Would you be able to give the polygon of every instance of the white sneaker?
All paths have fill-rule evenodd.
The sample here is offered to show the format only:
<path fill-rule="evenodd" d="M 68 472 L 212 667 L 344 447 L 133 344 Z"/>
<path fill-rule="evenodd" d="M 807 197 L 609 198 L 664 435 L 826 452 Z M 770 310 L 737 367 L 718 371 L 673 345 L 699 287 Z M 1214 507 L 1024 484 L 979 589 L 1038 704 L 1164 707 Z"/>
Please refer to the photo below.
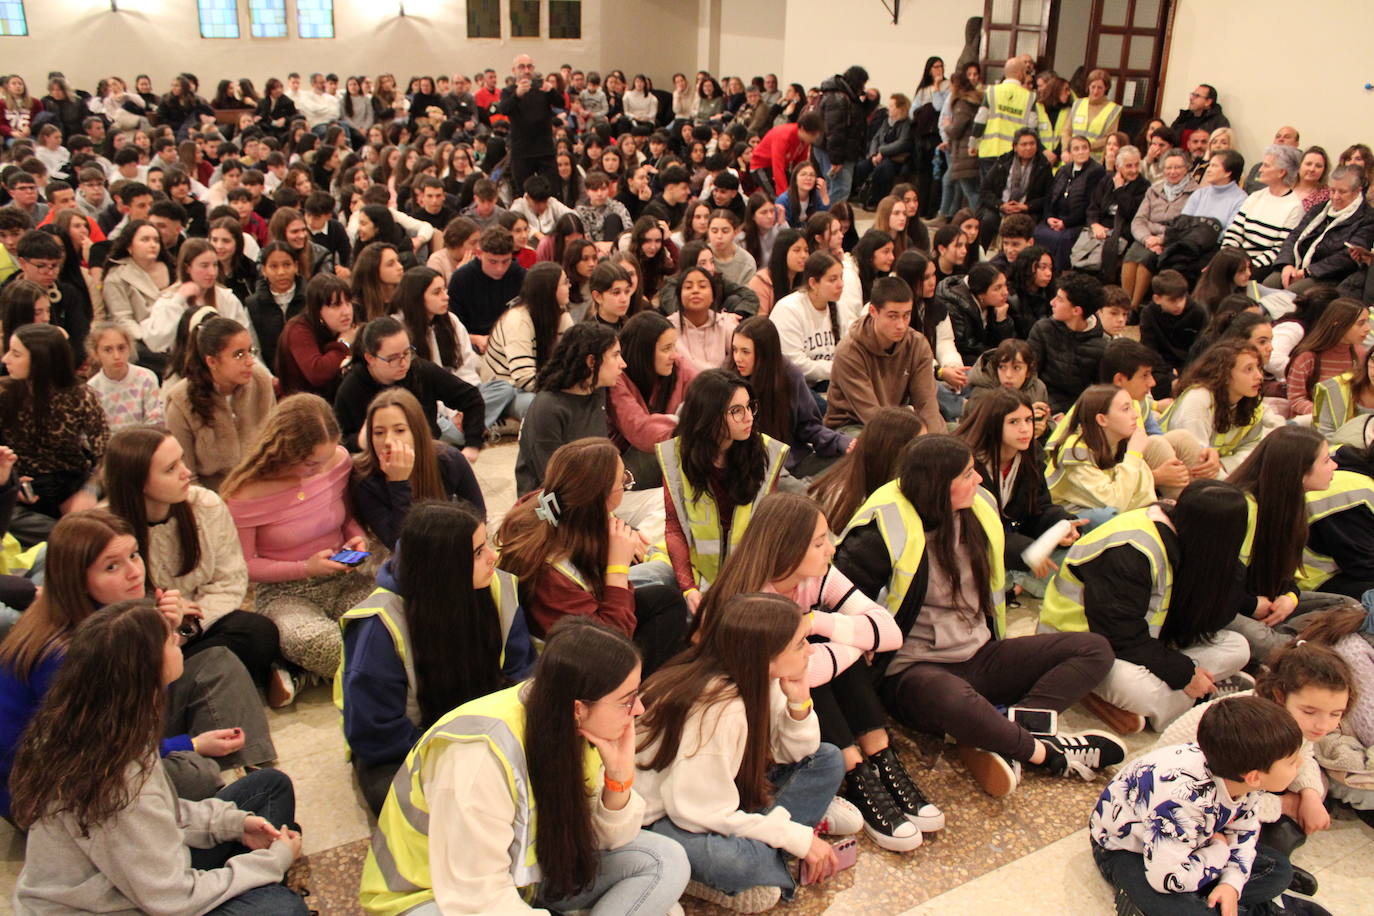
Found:
<path fill-rule="evenodd" d="M 815 829 L 817 833 L 830 836 L 848 836 L 858 833 L 864 826 L 863 816 L 857 807 L 842 797 L 834 796 L 824 816 Z"/>

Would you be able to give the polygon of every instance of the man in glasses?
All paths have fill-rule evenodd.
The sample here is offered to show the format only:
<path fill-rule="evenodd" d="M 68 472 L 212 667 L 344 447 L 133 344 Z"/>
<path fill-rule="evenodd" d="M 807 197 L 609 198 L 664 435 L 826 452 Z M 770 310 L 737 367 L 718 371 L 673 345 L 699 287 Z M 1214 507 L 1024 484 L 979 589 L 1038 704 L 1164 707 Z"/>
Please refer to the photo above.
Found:
<path fill-rule="evenodd" d="M 387 388 L 399 386 L 411 392 L 419 402 L 429 424 L 430 438 L 440 439 L 437 406 L 440 402 L 457 413 L 453 420 L 463 431 L 465 444 L 461 450 L 470 463 L 477 461 L 484 439 L 484 402 L 478 389 L 432 362 L 416 355 L 405 327 L 396 318 L 382 317 L 370 322 L 362 328 L 356 340 L 352 366 L 341 383 L 333 405 L 339 421 L 345 446 L 351 451 L 359 451 L 369 404 L 378 393 Z"/>
<path fill-rule="evenodd" d="M 1179 138 L 1180 144 L 1186 145 L 1191 134 L 1195 131 L 1200 131 L 1204 134 L 1209 134 L 1217 128 L 1231 126 L 1220 105 L 1215 87 L 1208 84 L 1199 84 L 1189 95 L 1189 103 L 1187 108 L 1181 110 L 1170 128 Z"/>
<path fill-rule="evenodd" d="M 21 277 L 36 284 L 47 292 L 51 303 L 51 323 L 66 331 L 72 350 L 75 364 L 79 366 L 85 359 L 84 343 L 92 321 L 92 308 L 87 292 L 59 279 L 65 253 L 61 243 L 54 234 L 40 230 L 29 230 L 20 237 L 16 249 L 19 271 L 6 280 L 5 286 Z"/>

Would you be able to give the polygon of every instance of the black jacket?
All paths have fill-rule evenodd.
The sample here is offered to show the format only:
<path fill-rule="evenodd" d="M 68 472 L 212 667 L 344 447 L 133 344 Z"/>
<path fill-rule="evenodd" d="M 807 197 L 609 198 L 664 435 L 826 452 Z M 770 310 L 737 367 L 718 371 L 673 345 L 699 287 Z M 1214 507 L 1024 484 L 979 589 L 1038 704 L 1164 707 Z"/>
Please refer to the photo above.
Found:
<path fill-rule="evenodd" d="M 892 563 L 876 521 L 850 531 L 839 545 L 833 559 L 833 565 L 846 575 L 857 588 L 872 600 L 878 601 L 880 595 L 888 586 L 892 571 Z M 929 583 L 930 551 L 922 552 L 918 569 L 895 615 L 895 619 L 905 638 L 921 613 Z M 884 676 L 896 651 L 877 654 L 873 660 L 873 667 L 880 677 Z M 989 631 L 997 638 L 997 630 L 994 621 L 988 620 Z M 1004 563 L 1009 562 L 1010 554 L 1004 549 Z"/>
<path fill-rule="evenodd" d="M 1309 531 L 1308 545 L 1315 551 L 1333 559 L 1340 575 L 1364 582 L 1374 588 L 1374 513 L 1363 507 L 1355 507 L 1327 517 L 1311 525 Z M 1374 465 L 1365 460 L 1363 450 L 1350 446 L 1344 446 L 1332 453 L 1339 469 L 1374 477 Z"/>
<path fill-rule="evenodd" d="M 867 102 L 861 95 L 862 90 L 852 86 L 838 73 L 822 82 L 820 110 L 825 122 L 824 146 L 832 164 L 854 163 L 864 156 L 867 138 Z"/>
<path fill-rule="evenodd" d="M 874 136 L 867 151 L 870 156 L 880 152 L 886 159 L 891 159 L 895 162 L 905 161 L 914 149 L 914 141 L 912 133 L 912 123 L 909 117 L 894 122 L 887 120 Z"/>
<path fill-rule="evenodd" d="M 278 304 L 266 279 L 259 279 L 253 293 L 244 303 L 259 342 L 262 365 L 275 368 L 278 344 L 286 322 L 304 309 L 306 280 L 297 276 L 291 300 L 284 311 Z"/>
<path fill-rule="evenodd" d="M 437 421 L 437 404 L 441 402 L 451 409 L 463 413 L 462 429 L 467 447 L 482 448 L 484 441 L 484 403 L 478 389 L 430 361 L 417 356 L 412 359 L 410 370 L 398 384 L 415 395 L 429 423 L 431 439 L 440 439 L 440 431 Z M 367 409 L 373 397 L 387 387 L 376 381 L 368 370 L 365 358 L 360 355 L 341 383 L 334 402 L 334 410 L 340 424 L 344 446 L 354 453 L 359 450 L 357 435 L 366 420 Z"/>
<path fill-rule="evenodd" d="M 259 125 L 264 130 L 270 133 L 284 135 L 289 129 L 291 120 L 297 116 L 297 110 L 294 102 L 284 94 L 274 99 L 264 97 L 259 103 L 257 109 L 260 120 Z M 278 126 L 271 123 L 281 119 L 285 119 L 285 124 Z"/>
<path fill-rule="evenodd" d="M 1357 267 L 1344 243 L 1348 242 L 1363 247 L 1369 247 L 1374 238 L 1374 211 L 1366 200 L 1362 200 L 1356 212 L 1349 218 L 1333 225 L 1319 241 L 1315 242 L 1315 251 L 1311 259 L 1308 277 L 1327 283 L 1336 283 L 1355 271 Z M 1272 266 L 1276 270 L 1296 265 L 1299 259 L 1296 248 L 1298 240 L 1304 230 L 1325 211 L 1326 207 L 1316 207 L 1306 212 L 1282 245 L 1280 252 Z"/>
<path fill-rule="evenodd" d="M 1072 331 L 1064 323 L 1051 318 L 1045 318 L 1035 323 L 1030 332 L 1028 342 L 1036 359 L 1037 373 L 1049 391 L 1051 410 L 1056 413 L 1067 412 L 1084 390 L 1098 381 L 1100 361 L 1105 352 L 1107 342 L 1100 325 L 1096 322 L 1083 331 Z"/>
<path fill-rule="evenodd" d="M 1094 192 L 1107 173 L 1100 163 L 1091 159 L 1077 171 L 1070 165 L 1063 166 L 1055 175 L 1044 211 L 1044 218 L 1058 218 L 1064 222 L 1066 228 L 1076 228 L 1086 225 L 1088 206 Z"/>
<path fill-rule="evenodd" d="M 1006 189 L 1015 152 L 1011 151 L 999 157 L 981 183 L 979 198 L 980 213 L 993 213 L 1000 219 L 1000 208 L 1003 193 Z M 1054 177 L 1048 162 L 1038 151 L 1031 165 L 1031 173 L 1027 181 L 1024 201 L 1028 207 L 1027 214 L 1038 222 L 1043 217 L 1046 203 Z"/>
<path fill-rule="evenodd" d="M 497 113 L 508 116 L 510 127 L 510 150 L 512 159 L 528 159 L 554 156 L 553 127 L 554 110 L 562 107 L 565 103 L 560 93 L 532 87 L 522 96 L 517 96 L 513 85 L 503 89 L 496 107 Z"/>
<path fill-rule="evenodd" d="M 1134 238 L 1131 229 L 1131 223 L 1151 183 L 1140 174 L 1135 180 L 1117 187 L 1111 175 L 1106 175 L 1097 185 L 1090 198 L 1086 215 L 1086 225 L 1097 223 L 1111 230 L 1113 236 L 1132 242 Z"/>
<path fill-rule="evenodd" d="M 1009 310 L 1008 317 L 1001 321 L 989 320 L 989 316 L 970 291 L 964 276 L 956 275 L 941 281 L 936 290 L 935 297 L 944 307 L 951 321 L 956 346 L 965 365 L 972 366 L 985 351 L 994 348 L 1004 340 L 1017 336 L 1017 329 Z"/>
<path fill-rule="evenodd" d="M 1185 108 L 1180 110 L 1179 114 L 1171 125 L 1171 129 L 1177 137 L 1179 146 L 1184 146 L 1186 139 L 1181 132 L 1200 130 L 1209 134 L 1220 127 L 1229 127 L 1230 123 L 1223 111 L 1222 107 L 1219 103 L 1215 103 L 1201 115 L 1196 115 L 1189 109 Z"/>
<path fill-rule="evenodd" d="M 1175 315 L 1164 312 L 1161 306 L 1153 302 L 1146 303 L 1140 313 L 1140 342 L 1154 351 L 1160 359 L 1155 368 L 1167 370 L 1181 370 L 1188 362 L 1191 349 L 1206 326 L 1208 319 L 1207 311 L 1190 298 L 1182 313 Z"/>
<path fill-rule="evenodd" d="M 1059 521 L 1075 517 L 1063 507 L 1055 504 L 1052 500 L 1044 473 L 1045 465 L 1039 446 L 1033 443 L 1031 450 L 1023 455 L 1008 501 L 1000 507 L 1006 539 L 1005 555 L 1008 568 L 1029 570 L 1020 555 L 1038 537 Z M 1000 468 L 978 462 L 977 468 L 984 480 L 984 487 L 1000 501 Z"/>

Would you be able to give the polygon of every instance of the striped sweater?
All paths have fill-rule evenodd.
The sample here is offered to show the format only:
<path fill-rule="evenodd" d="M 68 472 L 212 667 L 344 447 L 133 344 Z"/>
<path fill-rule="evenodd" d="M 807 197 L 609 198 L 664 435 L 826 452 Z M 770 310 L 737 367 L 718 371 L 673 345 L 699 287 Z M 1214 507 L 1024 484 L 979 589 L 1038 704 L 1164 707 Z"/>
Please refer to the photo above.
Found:
<path fill-rule="evenodd" d="M 1302 200 L 1290 190 L 1281 195 L 1275 195 L 1265 188 L 1251 194 L 1242 205 L 1222 237 L 1222 246 L 1240 248 L 1246 252 L 1255 270 L 1270 266 L 1277 257 L 1284 241 L 1303 215 Z"/>

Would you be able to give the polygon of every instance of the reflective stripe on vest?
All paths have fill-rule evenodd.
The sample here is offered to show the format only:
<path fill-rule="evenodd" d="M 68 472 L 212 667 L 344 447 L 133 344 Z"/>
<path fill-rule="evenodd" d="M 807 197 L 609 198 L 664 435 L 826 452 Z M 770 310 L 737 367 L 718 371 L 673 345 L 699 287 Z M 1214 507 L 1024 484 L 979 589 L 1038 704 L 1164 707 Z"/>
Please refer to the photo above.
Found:
<path fill-rule="evenodd" d="M 1052 449 L 1046 452 L 1046 463 L 1045 474 L 1047 486 L 1051 490 L 1060 483 L 1072 467 L 1087 465 L 1097 469 L 1096 459 L 1078 434 L 1065 438 L 1056 451 Z"/>
<path fill-rule="evenodd" d="M 1333 475 L 1331 486 L 1324 490 L 1306 493 L 1306 503 L 1309 526 L 1343 511 L 1361 506 L 1370 512 L 1374 512 L 1374 482 L 1366 475 L 1351 471 L 1337 470 Z M 1312 549 L 1310 543 L 1304 548 L 1301 568 L 1298 575 L 1298 584 L 1301 589 L 1314 590 L 1341 570 L 1334 559 Z"/>
<path fill-rule="evenodd" d="M 1089 629 L 1084 603 L 1084 585 L 1077 573 L 1077 568 L 1096 559 L 1108 550 L 1120 546 L 1130 546 L 1144 555 L 1150 564 L 1152 585 L 1147 611 L 1150 634 L 1156 637 L 1167 613 L 1172 584 L 1172 572 L 1163 541 L 1155 521 L 1149 517 L 1147 509 L 1138 509 L 1117 515 L 1082 538 L 1071 547 L 1059 570 L 1050 581 L 1042 605 L 1040 622 L 1058 631 L 1084 632 Z"/>
<path fill-rule="evenodd" d="M 385 588 L 379 587 L 358 606 L 345 613 L 340 619 L 341 631 L 345 631 L 352 622 L 376 616 L 380 618 L 392 639 L 394 649 L 404 668 L 407 682 L 406 716 L 417 728 L 421 722 L 414 668 L 414 660 L 406 618 L 404 601 L 401 596 Z M 504 667 L 506 642 L 519 607 L 517 579 L 507 571 L 496 569 L 490 585 L 491 596 L 498 613 L 502 645 L 500 663 Z M 344 708 L 344 673 L 347 663 L 347 645 L 345 641 L 332 689 L 335 706 L 342 712 Z"/>
<path fill-rule="evenodd" d="M 888 583 L 880 597 L 888 611 L 896 616 L 919 570 L 925 547 L 924 526 L 914 507 L 901 493 L 899 481 L 890 481 L 875 491 L 856 512 L 840 537 L 841 542 L 851 531 L 875 521 L 888 552 L 891 571 Z M 980 487 L 972 508 L 989 541 L 989 588 L 994 609 L 994 638 L 1002 638 L 1006 632 L 1005 573 L 1003 557 L 1005 533 L 1000 512 L 991 493 Z"/>
<path fill-rule="evenodd" d="M 434 899 L 428 849 L 429 811 L 423 786 L 424 768 L 431 755 L 453 743 L 483 742 L 501 765 L 515 809 L 512 841 L 509 847 L 511 880 L 528 901 L 542 876 L 535 855 L 536 818 L 524 750 L 525 708 L 520 696 L 521 684 L 462 705 L 434 725 L 419 741 L 397 773 L 381 813 L 364 866 L 359 898 L 366 912 L 380 916 L 398 916 Z M 582 763 L 589 792 L 594 796 L 602 761 L 594 748 L 587 744 Z"/>
<path fill-rule="evenodd" d="M 1349 371 L 1316 384 L 1313 394 L 1313 405 L 1314 425 L 1325 438 L 1331 438 L 1338 428 L 1354 416 L 1352 390 L 1353 373 Z"/>
<path fill-rule="evenodd" d="M 1105 134 L 1107 125 L 1122 112 L 1122 106 L 1109 100 L 1096 115 L 1089 121 L 1089 99 L 1083 98 L 1073 103 L 1070 124 L 1070 136 L 1083 136 L 1093 143 Z M 1094 152 L 1094 157 L 1101 161 L 1103 152 Z"/>
<path fill-rule="evenodd" d="M 979 158 L 995 158 L 1012 150 L 1014 136 L 1017 130 L 1038 123 L 1038 115 L 1031 91 L 1016 83 L 1003 82 L 987 88 L 983 103 L 988 109 L 988 117 L 983 134 L 979 140 L 978 153 Z"/>
<path fill-rule="evenodd" d="M 1263 407 L 1261 403 L 1255 409 L 1249 423 L 1232 429 L 1225 433 L 1216 433 L 1214 425 L 1207 444 L 1216 449 L 1221 457 L 1228 457 L 1244 446 L 1257 443 L 1262 434 Z M 1176 397 L 1161 417 L 1161 428 L 1166 432 L 1171 431 L 1171 421 L 1175 410 L 1186 394 L 1194 389 L 1190 387 Z M 1213 416 L 1216 409 L 1213 404 Z"/>
<path fill-rule="evenodd" d="M 766 473 L 752 501 L 734 508 L 731 519 L 729 544 L 721 545 L 721 527 L 716 500 L 708 493 L 691 492 L 682 467 L 678 437 L 657 444 L 655 450 L 664 478 L 665 491 L 669 494 L 689 547 L 694 577 L 703 589 L 716 578 L 721 564 L 732 548 L 738 544 L 758 503 L 771 491 L 781 471 L 789 446 L 765 435 L 761 435 L 766 455 Z"/>

